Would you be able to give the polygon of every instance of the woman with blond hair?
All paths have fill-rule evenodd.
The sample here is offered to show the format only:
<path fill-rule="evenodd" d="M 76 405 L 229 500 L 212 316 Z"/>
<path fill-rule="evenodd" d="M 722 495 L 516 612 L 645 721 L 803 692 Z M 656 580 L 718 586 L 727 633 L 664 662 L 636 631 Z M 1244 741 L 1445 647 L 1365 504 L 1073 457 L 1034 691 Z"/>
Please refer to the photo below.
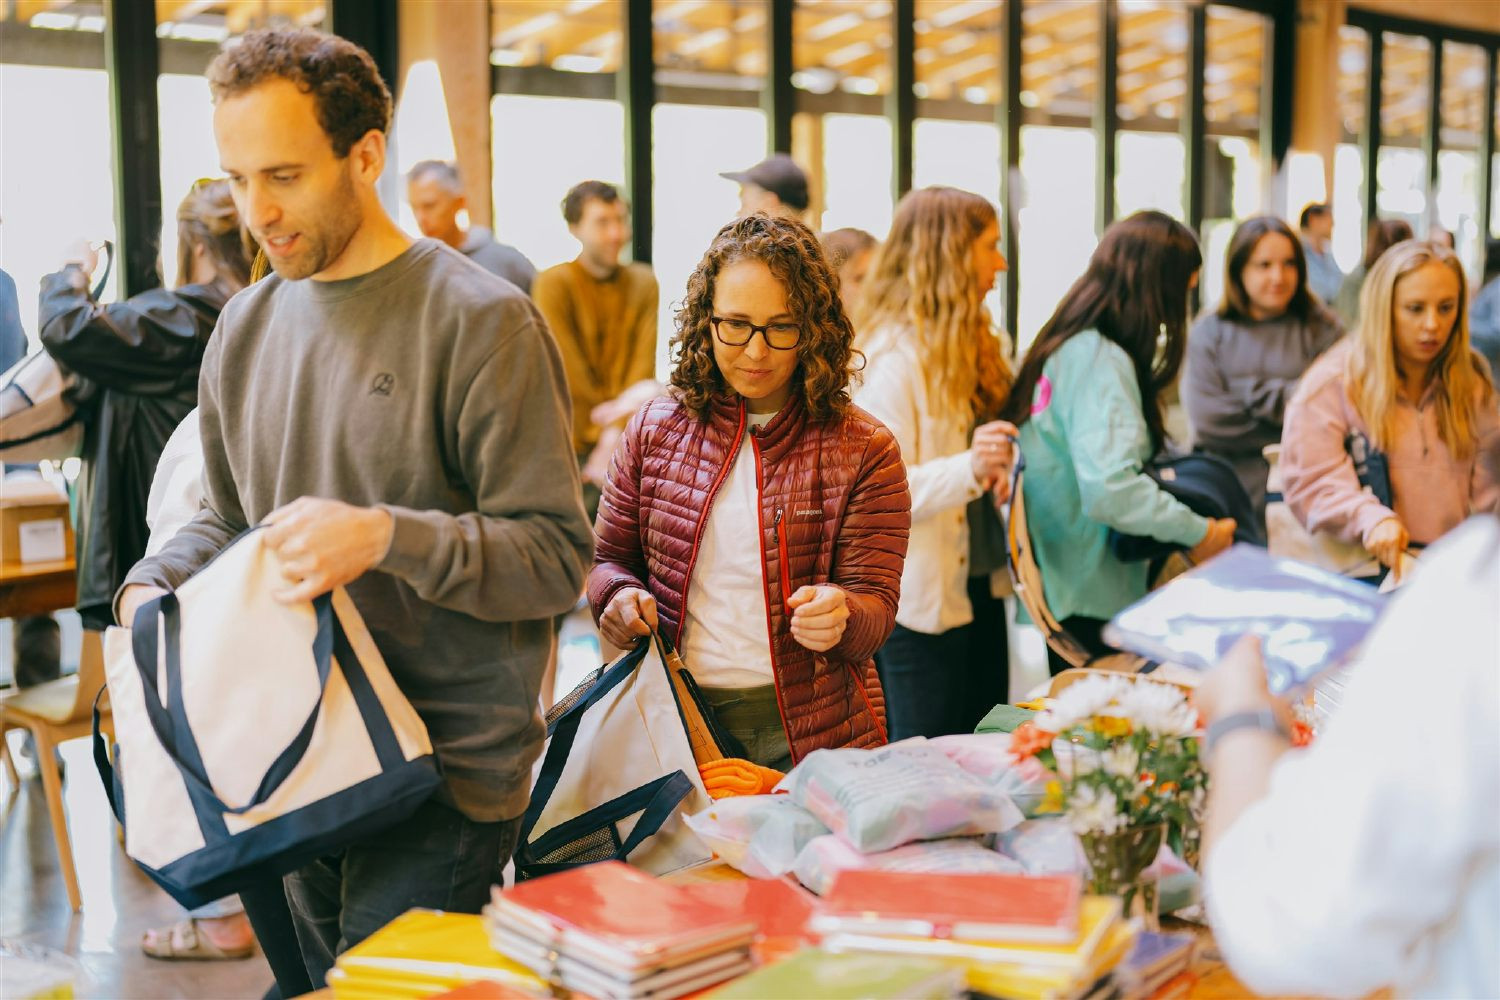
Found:
<path fill-rule="evenodd" d="M 975 194 L 942 186 L 913 191 L 898 204 L 889 236 L 872 262 L 855 318 L 859 346 L 868 359 L 856 401 L 890 429 L 899 443 L 911 490 L 912 527 L 894 632 L 875 658 L 886 694 L 891 739 L 970 732 L 990 708 L 1007 700 L 1008 670 L 1004 600 L 993 596 L 989 572 L 973 575 L 968 506 L 982 497 L 990 505 L 1007 497 L 1015 428 L 997 418 L 1012 379 L 983 301 L 1006 262 L 998 249 L 999 221 L 993 204 Z"/>
<path fill-rule="evenodd" d="M 1454 251 L 1434 243 L 1410 240 L 1392 246 L 1373 264 L 1361 295 L 1359 326 L 1310 368 L 1288 408 L 1281 458 L 1285 498 L 1294 515 L 1311 531 L 1328 531 L 1345 541 L 1360 544 L 1387 567 L 1394 567 L 1411 544 L 1430 545 L 1476 510 L 1493 507 L 1495 485 L 1476 465 L 1477 444 L 1500 423 L 1494 388 L 1486 363 L 1470 346 L 1465 273 Z M 1383 457 L 1390 488 L 1389 506 L 1360 484 L 1349 445 L 1361 437 Z"/>

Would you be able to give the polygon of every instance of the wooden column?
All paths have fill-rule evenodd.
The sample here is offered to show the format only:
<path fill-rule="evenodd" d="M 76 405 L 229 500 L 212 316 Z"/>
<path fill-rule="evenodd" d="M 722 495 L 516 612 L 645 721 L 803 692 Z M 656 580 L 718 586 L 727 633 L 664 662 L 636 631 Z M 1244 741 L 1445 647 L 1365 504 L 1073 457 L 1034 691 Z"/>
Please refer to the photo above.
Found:
<path fill-rule="evenodd" d="M 492 142 L 490 42 L 490 12 L 487 0 L 405 0 L 400 10 L 400 73 L 402 80 L 415 62 L 434 61 L 438 68 L 458 166 L 465 182 L 470 223 L 494 228 Z"/>

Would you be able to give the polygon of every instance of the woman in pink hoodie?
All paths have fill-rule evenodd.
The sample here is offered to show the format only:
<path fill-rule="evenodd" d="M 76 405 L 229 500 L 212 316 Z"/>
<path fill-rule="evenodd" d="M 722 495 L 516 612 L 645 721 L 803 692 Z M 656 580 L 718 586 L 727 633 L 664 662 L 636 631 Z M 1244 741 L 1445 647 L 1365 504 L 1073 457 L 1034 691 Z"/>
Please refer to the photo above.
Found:
<path fill-rule="evenodd" d="M 1370 270 L 1361 297 L 1360 322 L 1353 332 L 1311 365 L 1289 405 L 1284 425 L 1281 459 L 1285 500 L 1308 531 L 1327 531 L 1345 541 L 1359 544 L 1390 568 L 1410 546 L 1429 544 L 1464 520 L 1472 511 L 1494 507 L 1497 487 L 1476 465 L 1477 443 L 1500 424 L 1494 385 L 1486 361 L 1471 349 L 1467 324 L 1467 294 L 1463 267 L 1451 249 L 1410 239 L 1389 249 Z M 1346 442 L 1358 433 L 1387 458 L 1392 502 L 1388 507 L 1360 485 Z"/>

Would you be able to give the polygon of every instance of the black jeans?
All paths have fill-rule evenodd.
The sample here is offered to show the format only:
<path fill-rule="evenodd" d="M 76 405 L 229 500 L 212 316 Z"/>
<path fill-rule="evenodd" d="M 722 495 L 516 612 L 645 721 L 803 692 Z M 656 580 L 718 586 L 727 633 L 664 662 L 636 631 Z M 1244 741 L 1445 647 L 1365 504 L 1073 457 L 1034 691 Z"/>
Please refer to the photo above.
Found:
<path fill-rule="evenodd" d="M 473 822 L 452 808 L 431 799 L 403 822 L 285 876 L 284 885 L 304 962 L 313 987 L 322 987 L 336 957 L 409 909 L 419 907 L 478 914 L 514 849 L 522 818 L 488 823 Z"/>
<path fill-rule="evenodd" d="M 1101 635 L 1103 627 L 1108 623 L 1104 620 L 1081 616 L 1074 616 L 1059 621 L 1062 628 L 1076 640 L 1094 657 L 1107 656 L 1117 651 L 1105 644 Z M 1057 654 L 1049 645 L 1047 649 L 1049 672 L 1053 677 L 1072 666 Z"/>
<path fill-rule="evenodd" d="M 973 622 L 936 635 L 917 632 L 897 625 L 875 658 L 885 697 L 888 733 L 891 742 L 917 735 L 929 737 L 971 733 L 992 707 L 1007 702 L 1009 665 L 1005 601 L 990 596 L 988 577 L 972 577 L 968 589 L 975 616 Z"/>

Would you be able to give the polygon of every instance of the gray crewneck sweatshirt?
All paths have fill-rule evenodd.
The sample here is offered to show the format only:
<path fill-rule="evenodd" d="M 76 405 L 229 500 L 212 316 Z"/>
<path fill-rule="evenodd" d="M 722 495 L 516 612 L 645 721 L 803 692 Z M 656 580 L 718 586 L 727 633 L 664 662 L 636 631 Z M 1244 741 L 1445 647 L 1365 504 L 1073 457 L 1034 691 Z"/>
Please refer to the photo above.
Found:
<path fill-rule="evenodd" d="M 238 294 L 225 307 L 204 359 L 200 383 L 205 507 L 158 555 L 135 565 L 126 582 L 176 587 L 247 527 L 300 496 L 314 496 L 388 509 L 394 520 L 393 540 L 383 563 L 347 587 L 397 682 L 425 722 L 446 775 L 439 797 L 479 822 L 512 818 L 523 811 L 545 731 L 536 706 L 551 642 L 550 617 L 574 605 L 593 551 L 571 444 L 570 400 L 558 352 L 538 312 L 521 292 L 435 240 L 419 240 L 394 260 L 367 274 L 341 281 L 287 281 L 273 275 Z"/>
<path fill-rule="evenodd" d="M 1194 446 L 1232 462 L 1258 513 L 1263 512 L 1268 466 L 1261 453 L 1265 445 L 1280 442 L 1284 411 L 1297 383 L 1312 361 L 1340 338 L 1342 330 L 1334 314 L 1316 304 L 1306 321 L 1290 315 L 1263 321 L 1230 319 L 1216 312 L 1202 315 L 1190 330 L 1180 394 L 1191 426 Z"/>

